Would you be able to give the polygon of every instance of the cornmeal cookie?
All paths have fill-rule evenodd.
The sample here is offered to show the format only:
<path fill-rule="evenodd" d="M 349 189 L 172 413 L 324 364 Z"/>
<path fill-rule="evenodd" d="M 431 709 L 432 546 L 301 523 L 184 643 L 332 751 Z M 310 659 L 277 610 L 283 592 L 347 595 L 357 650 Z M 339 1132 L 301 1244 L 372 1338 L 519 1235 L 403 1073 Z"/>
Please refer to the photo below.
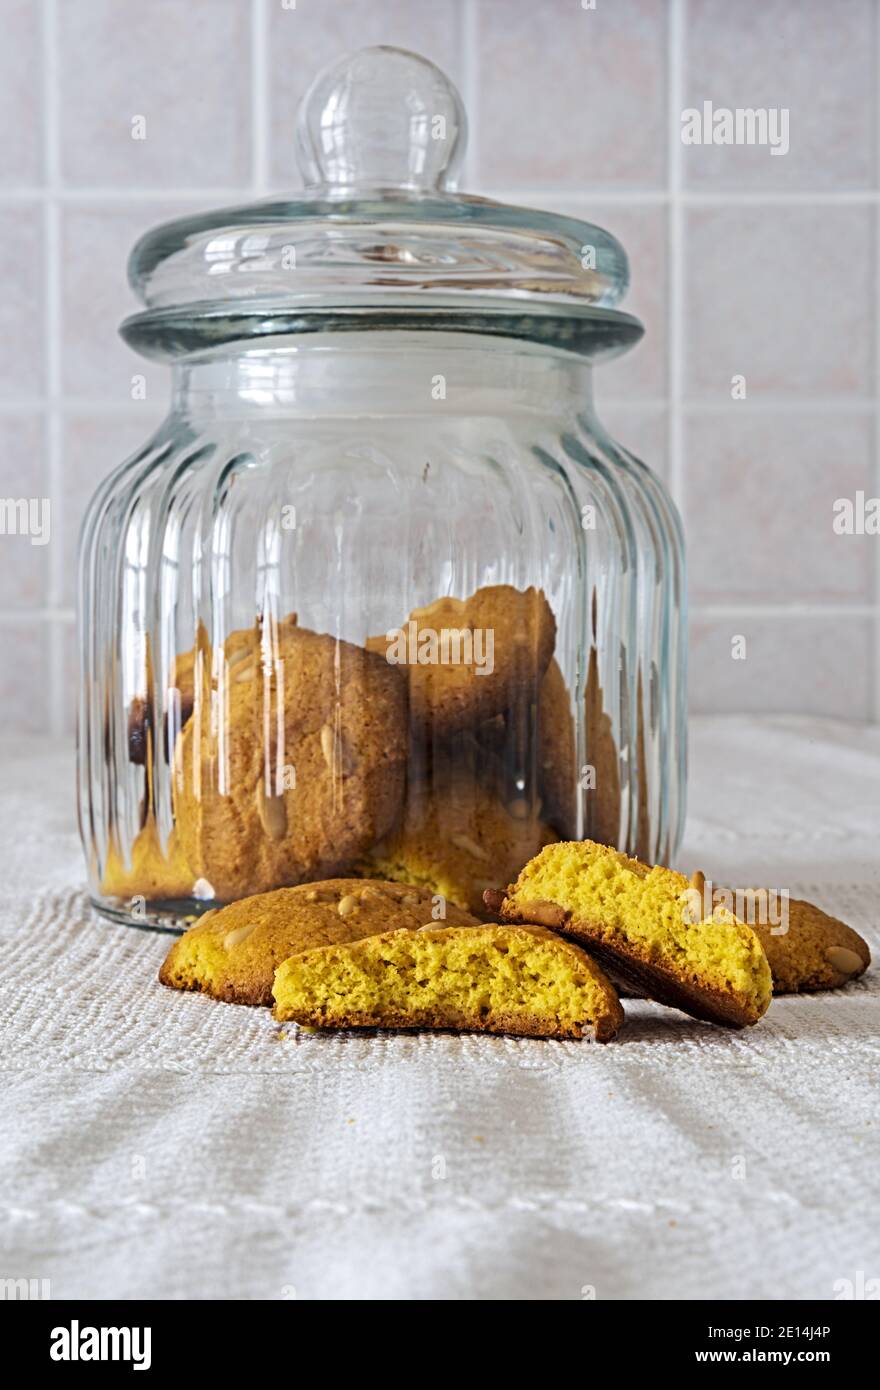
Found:
<path fill-rule="evenodd" d="M 574 834 L 576 824 L 576 756 L 575 725 L 570 693 L 559 664 L 552 659 L 539 687 L 536 724 L 538 749 L 539 781 L 545 818 L 564 835 Z"/>
<path fill-rule="evenodd" d="M 115 845 L 111 845 L 101 884 L 101 894 L 123 898 L 143 897 L 148 900 L 173 900 L 188 898 L 192 895 L 196 877 L 189 866 L 180 845 L 177 832 L 173 828 L 163 850 L 155 823 L 151 817 L 136 837 L 132 846 L 130 863 L 126 864 Z"/>
<path fill-rule="evenodd" d="M 253 1005 L 271 1005 L 274 970 L 286 958 L 311 947 L 332 945 L 406 927 L 417 928 L 433 920 L 434 911 L 445 910 L 445 923 L 457 928 L 474 924 L 475 918 L 449 904 L 437 904 L 429 892 L 379 880 L 335 879 L 255 895 L 205 914 L 197 924 L 176 940 L 158 974 L 161 983 L 180 990 L 203 992 L 218 1000 Z"/>
<path fill-rule="evenodd" d="M 729 906 L 732 899 L 734 912 L 752 925 L 766 953 L 771 968 L 774 994 L 823 990 L 839 987 L 862 975 L 871 963 L 870 949 L 864 939 L 853 929 L 807 901 L 790 898 L 788 902 L 787 931 L 780 931 L 781 904 L 776 893 L 766 889 L 741 889 L 730 892 L 715 890 L 712 901 L 720 901 Z M 700 893 L 704 893 L 705 877 L 699 871 L 690 880 Z"/>
<path fill-rule="evenodd" d="M 419 930 L 397 931 L 357 941 L 307 950 L 284 961 L 275 973 L 275 1018 L 319 1028 L 361 1028 L 448 1029 L 557 1038 L 579 1038 L 591 1027 L 598 1042 L 612 1039 L 623 1022 L 623 1012 L 611 982 L 583 950 L 542 928 L 500 925 L 438 928 L 431 923 Z"/>
<path fill-rule="evenodd" d="M 586 836 L 594 841 L 616 847 L 620 838 L 622 806 L 619 753 L 611 719 L 605 708 L 605 697 L 600 678 L 597 646 L 593 645 L 589 654 L 584 703 L 587 764 L 593 769 L 593 775 L 584 795 L 584 827 Z"/>
<path fill-rule="evenodd" d="M 174 766 L 175 817 L 184 854 L 198 876 L 207 880 L 220 900 L 339 873 L 389 831 L 402 807 L 407 749 L 407 691 L 401 671 L 355 645 L 299 627 L 278 627 L 261 645 L 260 658 L 238 663 L 219 691 L 197 675 L 194 713 L 179 737 Z"/>
<path fill-rule="evenodd" d="M 854 930 L 807 901 L 789 899 L 789 931 L 784 935 L 774 934 L 771 928 L 756 923 L 754 928 L 764 948 L 772 972 L 774 993 L 822 990 L 841 986 L 862 975 L 871 963 L 870 949 L 864 939 Z"/>
<path fill-rule="evenodd" d="M 576 755 L 575 728 L 571 697 L 560 667 L 554 657 L 531 698 L 521 700 L 515 707 L 481 724 L 475 734 L 477 772 L 507 802 L 514 799 L 527 801 L 560 835 L 574 834 L 576 823 Z"/>
<path fill-rule="evenodd" d="M 505 803 L 460 769 L 449 773 L 435 766 L 431 780 L 410 785 L 401 822 L 384 840 L 372 847 L 358 865 L 365 873 L 425 887 L 446 897 L 449 901 L 484 916 L 483 891 L 501 876 L 513 876 L 542 846 L 558 838 L 549 826 L 535 815 L 526 801 Z"/>
<path fill-rule="evenodd" d="M 687 878 L 666 868 L 648 866 L 606 846 L 584 841 L 550 845 L 526 866 L 504 895 L 488 893 L 486 906 L 498 910 L 503 920 L 541 923 L 583 943 L 600 962 L 634 990 L 704 1020 L 739 1028 L 757 1022 L 771 1001 L 771 975 L 766 956 L 755 931 L 719 907 L 707 920 L 691 921 L 692 896 Z"/>
<path fill-rule="evenodd" d="M 443 596 L 426 607 L 414 610 L 401 628 L 367 640 L 368 649 L 401 666 L 409 679 L 410 715 L 415 733 L 439 738 L 476 725 L 514 706 L 522 696 L 533 696 L 549 664 L 554 649 L 556 623 L 544 593 L 533 588 L 522 591 L 508 585 L 482 587 L 466 600 Z"/>
<path fill-rule="evenodd" d="M 636 745 L 636 762 L 638 782 L 638 795 L 635 855 L 644 860 L 652 859 L 651 846 L 650 788 L 649 783 L 645 709 L 642 670 L 639 669 L 637 681 L 637 699 L 636 710 L 637 722 Z"/>
<path fill-rule="evenodd" d="M 210 670 L 215 666 L 205 625 L 200 625 L 196 645 L 175 657 L 170 669 L 162 703 L 165 712 L 164 749 L 166 760 L 169 755 L 169 742 L 173 742 L 174 734 L 187 723 L 193 711 L 196 661 L 200 650 Z M 152 662 L 149 657 L 150 647 L 147 643 L 147 693 L 135 698 L 129 706 L 128 729 L 129 761 L 142 765 L 149 762 L 148 748 L 154 725 Z M 233 676 L 239 662 L 252 656 L 259 650 L 261 627 L 258 620 L 253 627 L 232 631 L 220 649 L 229 672 Z M 282 625 L 296 625 L 296 615 L 292 614 L 282 620 Z"/>

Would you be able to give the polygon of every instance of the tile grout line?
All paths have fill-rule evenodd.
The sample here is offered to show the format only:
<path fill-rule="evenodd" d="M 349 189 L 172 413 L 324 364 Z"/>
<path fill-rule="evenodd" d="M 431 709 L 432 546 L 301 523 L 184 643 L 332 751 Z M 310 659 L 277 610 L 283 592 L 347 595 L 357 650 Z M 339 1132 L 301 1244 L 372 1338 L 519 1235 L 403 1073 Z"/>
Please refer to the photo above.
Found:
<path fill-rule="evenodd" d="M 70 202 L 132 203 L 155 201 L 205 201 L 216 202 L 239 201 L 248 192 L 249 184 L 243 181 L 241 184 L 221 187 L 196 186 L 172 187 L 141 185 L 106 187 L 56 187 L 52 195 L 61 203 Z M 0 187 L 0 206 L 5 202 L 38 201 L 48 194 L 45 185 L 32 187 Z"/>
<path fill-rule="evenodd" d="M 877 395 L 872 394 L 861 397 L 812 397 L 808 399 L 772 396 L 749 399 L 749 413 L 777 414 L 862 416 L 874 414 L 878 407 Z M 57 400 L 62 411 L 93 415 L 144 415 L 144 405 L 136 401 L 62 394 Z M 607 395 L 602 392 L 602 407 L 659 413 L 668 409 L 668 396 Z M 739 410 L 739 404 L 725 396 L 719 399 L 693 399 L 682 395 L 681 408 L 685 415 L 727 415 Z M 0 416 L 43 413 L 49 405 L 46 397 L 21 397 L 0 402 Z"/>
<path fill-rule="evenodd" d="M 874 438 L 874 468 L 872 474 L 877 496 L 880 496 L 880 219 L 875 208 L 873 216 L 874 284 L 874 365 L 875 388 Z M 880 723 L 880 558 L 874 545 L 874 599 L 875 609 L 871 633 L 873 648 L 871 705 L 869 712 L 875 723 Z M 875 75 L 874 96 L 875 105 L 874 120 L 874 169 L 876 182 L 880 187 L 880 102 L 877 95 L 880 78 L 880 15 L 876 0 L 873 8 L 874 40 L 874 71 Z"/>
<path fill-rule="evenodd" d="M 0 622 L 9 626 L 23 625 L 35 621 L 49 625 L 54 622 L 70 624 L 76 621 L 76 608 L 48 605 L 44 607 L 29 608 L 25 607 L 6 610 L 0 609 Z"/>
<path fill-rule="evenodd" d="M 251 0 L 251 130 L 252 190 L 257 196 L 263 196 L 267 191 L 269 171 L 269 110 L 267 76 L 268 44 L 267 27 L 267 14 L 265 0 Z"/>
<path fill-rule="evenodd" d="M 60 511 L 63 472 L 61 399 L 62 395 L 61 326 L 62 317 L 60 272 L 61 260 L 60 212 L 57 197 L 60 180 L 57 19 L 56 0 L 42 0 L 42 35 L 44 87 L 45 227 L 45 308 L 47 409 L 46 414 L 48 488 L 52 509 Z M 56 738 L 63 733 L 65 701 L 63 637 L 50 617 L 46 625 L 49 688 L 46 709 L 50 734 Z M 48 599 L 47 614 L 55 610 L 62 585 L 63 548 L 54 517 L 52 540 L 49 550 Z"/>
<path fill-rule="evenodd" d="M 686 503 L 683 449 L 683 415 L 684 312 L 682 275 L 683 267 L 683 223 L 680 199 L 682 150 L 679 136 L 679 124 L 683 93 L 685 0 L 671 0 L 669 15 L 668 54 L 668 153 L 667 183 L 669 196 L 668 209 L 668 346 L 667 391 L 669 410 L 667 425 L 668 468 L 671 492 L 684 518 Z"/>
<path fill-rule="evenodd" d="M 61 395 L 55 398 L 63 414 L 68 411 L 85 414 L 108 415 L 144 415 L 145 407 L 143 403 L 118 398 L 67 396 Z M 49 397 L 27 398 L 21 397 L 16 400 L 0 402 L 0 416 L 34 413 L 39 414 L 47 410 L 49 406 Z"/>
<path fill-rule="evenodd" d="M 710 618 L 731 618 L 742 617 L 777 620 L 808 617 L 813 618 L 872 618 L 876 612 L 872 601 L 858 602 L 833 602 L 823 603 L 819 601 L 794 600 L 789 602 L 780 601 L 758 602 L 696 602 L 691 605 L 691 617 Z"/>
<path fill-rule="evenodd" d="M 727 192 L 723 190 L 703 191 L 681 188 L 675 197 L 684 206 L 715 207 L 823 207 L 844 206 L 867 207 L 880 205 L 880 192 L 868 190 L 844 192 L 762 190 Z M 589 208 L 602 203 L 641 206 L 656 206 L 668 203 L 672 195 L 667 188 L 630 188 L 579 183 L 576 187 L 551 185 L 536 189 L 525 187 L 485 188 L 485 195 L 501 202 L 524 201 L 538 206 L 557 199 Z M 60 202 L 109 202 L 190 201 L 208 204 L 240 201 L 253 186 L 252 180 L 241 184 L 224 186 L 168 186 L 58 187 L 53 195 Z M 10 186 L 0 188 L 0 206 L 5 202 L 39 201 L 47 194 L 44 186 Z M 284 191 L 284 180 L 275 185 L 266 174 L 264 186 L 269 191 Z"/>
<path fill-rule="evenodd" d="M 811 415 L 831 414 L 852 415 L 870 414 L 876 408 L 876 399 L 874 395 L 859 397 L 844 396 L 838 399 L 831 397 L 812 396 L 808 399 L 768 395 L 764 397 L 748 397 L 749 414 L 791 413 Z M 741 404 L 726 394 L 718 399 L 696 399 L 683 395 L 681 400 L 682 410 L 689 415 L 704 415 L 741 413 Z"/>
<path fill-rule="evenodd" d="M 703 207 L 802 207 L 871 206 L 880 204 L 880 192 L 871 189 L 844 191 L 797 190 L 743 190 L 729 191 L 722 189 L 704 190 L 682 187 L 673 195 L 668 186 L 659 188 L 580 184 L 576 187 L 549 185 L 536 189 L 523 186 L 506 186 L 486 189 L 487 196 L 499 201 L 513 201 L 521 199 L 538 204 L 550 198 L 557 198 L 573 204 L 583 204 L 588 207 L 601 203 L 651 206 L 667 204 L 674 195 L 683 205 Z M 675 114 L 680 121 L 680 108 Z"/>
<path fill-rule="evenodd" d="M 468 143 L 466 161 L 467 185 L 475 192 L 479 189 L 479 174 L 480 164 L 479 149 L 480 127 L 479 78 L 479 37 L 476 0 L 461 0 L 459 11 L 459 50 L 461 61 L 463 90 L 462 95 L 468 119 Z"/>

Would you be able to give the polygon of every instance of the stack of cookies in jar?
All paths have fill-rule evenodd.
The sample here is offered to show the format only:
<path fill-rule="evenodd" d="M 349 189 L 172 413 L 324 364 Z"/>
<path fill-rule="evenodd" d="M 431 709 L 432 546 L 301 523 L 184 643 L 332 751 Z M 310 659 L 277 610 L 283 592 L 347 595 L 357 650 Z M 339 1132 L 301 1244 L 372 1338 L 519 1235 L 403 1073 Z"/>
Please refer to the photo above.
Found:
<path fill-rule="evenodd" d="M 159 701 L 146 694 L 128 710 L 129 758 L 146 769 L 143 826 L 129 858 L 112 846 L 102 884 L 106 895 L 164 902 L 192 898 L 223 903 L 275 888 L 352 875 L 410 884 L 482 917 L 484 890 L 514 877 L 543 846 L 575 834 L 578 775 L 573 700 L 556 657 L 556 621 L 543 591 L 493 584 L 465 598 L 441 597 L 360 646 L 300 625 L 295 614 L 261 620 L 213 646 L 202 628 L 192 648 L 176 657 Z M 587 830 L 599 840 L 616 841 L 620 799 L 616 746 L 602 699 L 595 648 L 589 660 L 585 705 L 595 759 L 602 763 L 599 795 L 585 795 Z M 156 757 L 169 764 L 173 820 L 171 835 L 159 836 L 153 786 Z"/>

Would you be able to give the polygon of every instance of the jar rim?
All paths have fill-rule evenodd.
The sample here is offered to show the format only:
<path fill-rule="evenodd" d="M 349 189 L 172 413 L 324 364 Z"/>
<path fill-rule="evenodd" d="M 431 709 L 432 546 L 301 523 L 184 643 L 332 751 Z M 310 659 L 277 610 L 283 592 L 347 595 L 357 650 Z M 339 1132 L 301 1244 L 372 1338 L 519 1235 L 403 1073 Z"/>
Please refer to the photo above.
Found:
<path fill-rule="evenodd" d="M 162 361 L 198 358 L 232 350 L 264 349 L 283 340 L 304 335 L 342 335 L 376 332 L 463 333 L 491 339 L 505 338 L 533 343 L 551 350 L 583 356 L 593 361 L 610 360 L 631 348 L 644 334 L 643 324 L 633 315 L 617 310 L 587 307 L 572 311 L 558 305 L 482 303 L 478 308 L 471 304 L 424 307 L 323 306 L 318 310 L 285 309 L 270 305 L 213 305 L 194 315 L 188 306 L 151 310 L 128 317 L 119 328 L 125 342 L 144 357 Z"/>

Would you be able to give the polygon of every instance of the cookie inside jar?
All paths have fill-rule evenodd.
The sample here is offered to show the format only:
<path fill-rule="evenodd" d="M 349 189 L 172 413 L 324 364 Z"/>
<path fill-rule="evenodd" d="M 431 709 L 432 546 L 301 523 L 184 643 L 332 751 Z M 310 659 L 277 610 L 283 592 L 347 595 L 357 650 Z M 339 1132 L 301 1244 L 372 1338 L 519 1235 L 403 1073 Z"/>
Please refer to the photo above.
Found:
<path fill-rule="evenodd" d="M 397 825 L 362 861 L 362 871 L 432 888 L 437 895 L 476 914 L 484 915 L 483 890 L 522 859 L 559 836 L 543 806 L 538 743 L 538 696 L 554 656 L 556 623 L 546 597 L 539 589 L 496 585 L 481 587 L 466 599 L 444 598 L 412 611 L 399 626 L 368 640 L 368 646 L 395 662 L 403 654 L 410 696 L 410 750 L 405 803 Z"/>
<path fill-rule="evenodd" d="M 542 846 L 574 833 L 576 821 L 576 750 L 574 704 L 555 652 L 557 622 L 542 590 L 492 584 L 462 599 L 445 596 L 402 617 L 400 625 L 366 638 L 362 646 L 299 625 L 296 614 L 236 631 L 214 650 L 203 631 L 169 668 L 176 685 L 133 704 L 129 711 L 129 757 L 146 768 L 144 822 L 128 870 L 108 865 L 104 891 L 163 900 L 194 895 L 221 903 L 271 889 L 351 873 L 416 885 L 461 908 L 484 916 L 483 890 L 511 879 Z M 162 846 L 151 800 L 151 766 L 157 757 L 170 764 L 174 825 Z"/>

